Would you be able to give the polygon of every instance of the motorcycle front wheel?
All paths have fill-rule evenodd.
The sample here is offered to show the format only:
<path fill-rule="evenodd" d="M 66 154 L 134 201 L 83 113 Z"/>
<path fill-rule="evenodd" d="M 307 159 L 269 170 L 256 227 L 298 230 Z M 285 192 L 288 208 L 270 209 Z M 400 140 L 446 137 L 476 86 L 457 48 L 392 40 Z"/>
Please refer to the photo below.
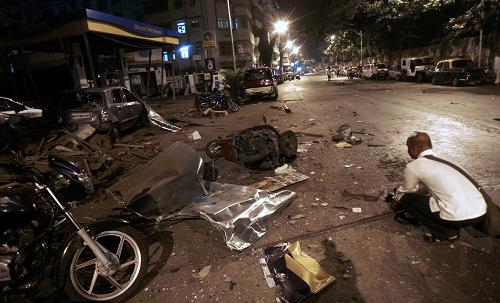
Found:
<path fill-rule="evenodd" d="M 237 112 L 239 109 L 239 107 L 237 103 L 235 102 L 230 98 L 229 97 L 227 101 L 228 103 L 228 107 L 231 112 Z"/>
<path fill-rule="evenodd" d="M 134 294 L 141 285 L 147 270 L 148 259 L 147 248 L 138 232 L 134 229 L 128 226 L 121 226 L 108 229 L 103 228 L 95 237 L 96 241 L 114 265 L 111 269 L 107 269 L 101 264 L 87 245 L 83 244 L 75 248 L 75 251 L 71 253 L 72 258 L 69 263 L 68 274 L 66 281 L 65 290 L 70 300 L 75 301 L 94 301 L 117 302 L 124 302 Z"/>

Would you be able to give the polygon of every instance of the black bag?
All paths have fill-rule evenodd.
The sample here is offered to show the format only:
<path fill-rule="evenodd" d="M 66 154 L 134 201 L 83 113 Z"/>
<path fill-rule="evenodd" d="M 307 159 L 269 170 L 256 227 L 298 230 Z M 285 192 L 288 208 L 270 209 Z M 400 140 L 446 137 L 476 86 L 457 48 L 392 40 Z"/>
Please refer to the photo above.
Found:
<path fill-rule="evenodd" d="M 442 159 L 436 157 L 428 154 L 425 158 L 446 164 L 454 168 L 462 174 L 479 190 L 487 204 L 487 211 L 484 222 L 479 226 L 473 226 L 480 231 L 493 236 L 500 236 L 500 208 L 495 204 L 491 198 L 481 186 L 468 174 L 462 169 L 456 165 L 452 163 Z"/>

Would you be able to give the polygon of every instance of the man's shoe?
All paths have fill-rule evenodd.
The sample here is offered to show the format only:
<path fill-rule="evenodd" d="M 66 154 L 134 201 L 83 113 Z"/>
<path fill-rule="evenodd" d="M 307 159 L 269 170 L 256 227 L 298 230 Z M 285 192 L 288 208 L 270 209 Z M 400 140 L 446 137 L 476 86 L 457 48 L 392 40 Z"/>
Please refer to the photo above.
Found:
<path fill-rule="evenodd" d="M 459 235 L 454 235 L 449 237 L 445 239 L 440 239 L 436 237 L 430 233 L 425 233 L 423 238 L 432 243 L 437 243 L 443 241 L 445 241 L 454 242 L 459 240 Z"/>

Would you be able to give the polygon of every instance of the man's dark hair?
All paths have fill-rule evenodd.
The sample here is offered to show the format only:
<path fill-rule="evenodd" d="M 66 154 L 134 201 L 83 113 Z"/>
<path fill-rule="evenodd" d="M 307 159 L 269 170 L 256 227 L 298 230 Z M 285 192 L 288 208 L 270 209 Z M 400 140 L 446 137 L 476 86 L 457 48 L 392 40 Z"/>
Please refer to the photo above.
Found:
<path fill-rule="evenodd" d="M 407 146 L 414 146 L 420 149 L 427 149 L 432 148 L 432 143 L 430 138 L 428 134 L 424 132 L 416 132 L 407 138 Z"/>

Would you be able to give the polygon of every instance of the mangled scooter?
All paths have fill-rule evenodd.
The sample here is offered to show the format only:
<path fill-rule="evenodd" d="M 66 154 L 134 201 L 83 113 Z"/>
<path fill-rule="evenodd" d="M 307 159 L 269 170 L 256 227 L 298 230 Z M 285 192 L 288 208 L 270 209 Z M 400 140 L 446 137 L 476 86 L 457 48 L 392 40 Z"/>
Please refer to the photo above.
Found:
<path fill-rule="evenodd" d="M 217 139 L 209 142 L 206 148 L 206 152 L 209 157 L 213 159 L 225 159 L 229 161 L 240 163 L 247 167 L 252 169 L 263 170 L 274 169 L 284 164 L 293 162 L 296 158 L 298 145 L 296 136 L 294 132 L 289 130 L 280 134 L 274 127 L 267 125 L 260 125 L 234 133 L 223 139 Z"/>

